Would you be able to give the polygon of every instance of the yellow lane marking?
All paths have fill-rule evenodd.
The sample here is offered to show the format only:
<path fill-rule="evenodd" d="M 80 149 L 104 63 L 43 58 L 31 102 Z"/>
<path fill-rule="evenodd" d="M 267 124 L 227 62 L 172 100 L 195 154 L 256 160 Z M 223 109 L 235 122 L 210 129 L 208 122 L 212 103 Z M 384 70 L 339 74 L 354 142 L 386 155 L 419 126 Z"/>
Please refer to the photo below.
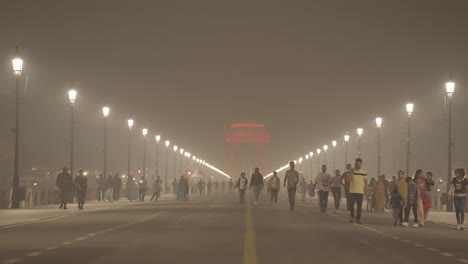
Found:
<path fill-rule="evenodd" d="M 256 250 L 255 234 L 252 214 L 252 210 L 251 206 L 247 206 L 246 213 L 246 229 L 245 233 L 244 250 L 244 264 L 258 264 L 258 260 Z"/>

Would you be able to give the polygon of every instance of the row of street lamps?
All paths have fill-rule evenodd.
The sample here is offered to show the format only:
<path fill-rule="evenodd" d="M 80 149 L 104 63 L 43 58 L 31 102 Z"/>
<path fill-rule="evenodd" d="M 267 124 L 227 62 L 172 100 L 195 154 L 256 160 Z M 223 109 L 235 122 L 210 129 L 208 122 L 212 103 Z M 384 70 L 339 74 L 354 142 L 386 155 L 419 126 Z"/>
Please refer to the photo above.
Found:
<path fill-rule="evenodd" d="M 18 48 L 16 48 L 16 56 L 12 61 L 13 73 L 16 83 L 16 100 L 15 136 L 14 175 L 13 174 L 12 189 L 11 208 L 19 208 L 21 199 L 20 194 L 20 178 L 19 174 L 20 154 L 19 141 L 20 143 L 20 80 L 23 69 L 23 60 L 18 55 Z M 75 89 L 68 90 L 68 99 L 70 103 L 71 118 L 70 121 L 70 173 L 74 176 L 74 170 L 75 116 L 78 94 Z M 107 171 L 108 153 L 107 149 L 108 141 L 108 120 L 110 113 L 110 108 L 104 105 L 102 112 L 104 119 L 104 152 L 103 175 L 107 175 Z M 178 150 L 182 157 L 191 158 L 194 162 L 207 167 L 216 172 L 229 178 L 229 175 L 208 163 L 203 159 L 198 158 L 190 153 L 175 145 L 173 148 L 176 154 Z M 132 129 L 134 126 L 134 120 L 130 119 L 126 121 L 129 128 L 128 155 L 127 174 L 130 175 L 131 169 L 131 157 Z M 143 128 L 142 132 L 144 144 L 143 145 L 143 174 L 145 177 L 147 172 L 146 161 L 146 145 L 148 129 Z M 166 164 L 165 187 L 165 192 L 168 192 L 168 152 L 171 141 L 165 140 L 166 152 Z M 155 175 L 158 176 L 159 172 L 159 144 L 161 140 L 161 136 L 156 134 L 156 168 Z M 174 176 L 176 176 L 176 163 L 177 155 L 174 155 Z M 183 158 L 180 159 L 181 169 L 182 171 Z"/>
<path fill-rule="evenodd" d="M 447 185 L 447 193 L 449 189 L 452 176 L 452 98 L 455 91 L 455 83 L 450 75 L 450 80 L 445 83 L 445 88 L 448 105 L 448 158 Z M 414 110 L 414 104 L 410 102 L 405 105 L 407 116 L 406 150 L 406 175 L 410 175 L 411 135 L 411 121 Z M 383 120 L 382 116 L 375 119 L 375 123 L 377 130 L 377 175 L 381 175 L 381 137 L 380 137 Z M 358 144 L 358 157 L 361 158 L 362 154 L 362 138 L 364 131 L 363 127 L 356 128 Z M 344 134 L 344 145 L 345 151 L 344 150 L 345 169 L 348 162 L 348 143 L 350 139 L 349 133 Z M 318 164 L 320 163 L 320 155 L 323 149 L 324 153 L 324 160 L 327 165 L 327 155 L 328 145 L 323 145 L 323 148 L 318 148 L 316 151 Z M 310 160 L 311 174 L 313 170 L 313 164 L 312 159 L 314 155 L 314 152 L 310 152 L 304 156 L 306 160 Z M 336 157 L 335 152 L 337 141 L 333 139 L 332 143 L 333 149 L 333 171 L 335 171 L 335 161 Z M 447 205 L 447 210 L 452 212 L 453 206 L 450 201 Z M 288 164 L 278 169 L 277 172 L 288 169 Z M 303 159 L 302 157 L 297 160 L 293 160 L 297 163 L 302 163 Z M 272 176 L 271 172 L 267 177 Z"/>

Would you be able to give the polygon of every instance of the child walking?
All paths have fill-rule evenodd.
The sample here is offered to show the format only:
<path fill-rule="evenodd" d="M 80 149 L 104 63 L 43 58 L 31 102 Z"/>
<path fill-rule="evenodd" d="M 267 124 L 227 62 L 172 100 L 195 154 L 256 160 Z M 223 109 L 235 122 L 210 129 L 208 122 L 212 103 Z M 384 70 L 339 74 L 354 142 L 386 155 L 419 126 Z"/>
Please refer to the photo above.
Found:
<path fill-rule="evenodd" d="M 403 207 L 403 199 L 401 195 L 399 193 L 397 188 L 394 188 L 391 195 L 392 214 L 394 221 L 394 226 L 398 226 L 399 222 L 399 216 L 401 211 Z"/>

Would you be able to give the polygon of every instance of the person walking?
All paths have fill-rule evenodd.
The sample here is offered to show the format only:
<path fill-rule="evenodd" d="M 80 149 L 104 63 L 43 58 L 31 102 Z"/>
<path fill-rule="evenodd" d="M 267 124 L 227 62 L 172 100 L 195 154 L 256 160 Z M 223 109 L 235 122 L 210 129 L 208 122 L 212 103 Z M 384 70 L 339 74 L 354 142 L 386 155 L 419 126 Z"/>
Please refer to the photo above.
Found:
<path fill-rule="evenodd" d="M 272 176 L 270 180 L 269 178 L 270 194 L 270 204 L 277 203 L 278 195 L 280 188 L 280 184 L 281 182 L 278 176 L 276 171 L 274 171 Z"/>
<path fill-rule="evenodd" d="M 156 202 L 157 200 L 158 202 L 158 198 L 160 197 L 160 195 L 162 188 L 162 181 L 160 176 L 157 176 L 157 177 L 153 184 L 153 192 L 154 192 L 152 197 L 151 197 L 150 201 L 153 201 L 154 198 Z"/>
<path fill-rule="evenodd" d="M 200 178 L 200 179 L 197 184 L 198 185 L 198 189 L 200 197 L 202 194 L 203 196 L 203 186 L 204 186 L 203 182 L 203 178 Z"/>
<path fill-rule="evenodd" d="M 331 182 L 332 192 L 334 200 L 335 209 L 335 213 L 338 213 L 339 211 L 341 199 L 341 197 L 343 182 L 340 170 L 336 170 L 335 172 L 335 176 L 333 177 Z"/>
<path fill-rule="evenodd" d="M 318 190 L 318 196 L 319 200 L 320 210 L 322 213 L 326 213 L 328 204 L 328 199 L 329 193 L 331 190 L 332 179 L 331 175 L 327 173 L 327 167 L 326 165 L 322 165 L 322 172 L 318 174 L 315 180 Z"/>
<path fill-rule="evenodd" d="M 468 181 L 465 177 L 465 172 L 463 168 L 459 168 L 455 170 L 455 177 L 452 179 L 449 191 L 449 200 L 453 198 L 455 212 L 456 216 L 457 224 L 456 230 L 464 230 L 464 220 L 467 191 Z"/>
<path fill-rule="evenodd" d="M 220 184 L 217 179 L 216 181 L 215 179 L 214 185 L 216 194 L 219 190 Z"/>
<path fill-rule="evenodd" d="M 287 183 L 288 198 L 290 206 L 290 212 L 294 212 L 295 203 L 295 199 L 297 186 L 299 182 L 299 174 L 297 170 L 295 170 L 295 163 L 296 162 L 292 161 L 289 163 L 290 167 L 290 168 L 285 174 L 284 183 L 283 185 L 285 188 Z"/>
<path fill-rule="evenodd" d="M 207 183 L 207 190 L 208 194 L 211 194 L 211 190 L 213 185 L 211 181 L 211 179 L 209 179 Z"/>
<path fill-rule="evenodd" d="M 400 213 L 402 209 L 404 204 L 402 196 L 399 193 L 397 188 L 393 188 L 390 201 L 392 209 L 392 214 L 394 221 L 394 226 L 398 226 L 399 225 L 397 224 L 402 224 L 401 222 L 399 223 L 400 215 Z"/>
<path fill-rule="evenodd" d="M 406 180 L 408 187 L 408 196 L 407 204 L 405 210 L 405 217 L 404 221 L 403 226 L 408 227 L 409 218 L 410 212 L 412 209 L 414 216 L 414 222 L 413 227 L 418 227 L 419 225 L 419 220 L 418 222 L 419 217 L 418 212 L 418 202 L 420 199 L 420 191 L 419 186 L 410 178 L 412 177 L 407 177 Z"/>
<path fill-rule="evenodd" d="M 113 179 L 111 175 L 108 175 L 104 183 L 104 188 L 105 190 L 103 199 L 104 203 L 106 200 L 110 202 L 113 202 Z"/>
<path fill-rule="evenodd" d="M 342 175 L 342 180 L 344 184 L 344 188 L 346 201 L 347 211 L 350 211 L 350 203 L 349 194 L 350 184 L 352 176 L 351 172 L 352 170 L 352 165 L 347 163 L 346 170 Z"/>
<path fill-rule="evenodd" d="M 139 198 L 139 202 L 144 202 L 145 197 L 146 195 L 146 191 L 148 187 L 147 181 L 144 175 L 140 177 L 142 178 L 141 179 L 139 185 L 139 193 L 140 197 Z"/>
<path fill-rule="evenodd" d="M 248 178 L 247 180 L 246 175 L 243 171 L 241 174 L 241 176 L 238 180 L 234 188 L 239 190 L 239 198 L 241 206 L 243 203 L 244 205 L 245 193 L 247 188 L 248 182 Z"/>
<path fill-rule="evenodd" d="M 375 193 L 375 187 L 376 183 L 375 178 L 371 178 L 370 182 L 368 186 L 367 197 L 366 195 L 367 201 L 367 212 L 372 212 L 375 207 L 374 197 Z"/>
<path fill-rule="evenodd" d="M 118 172 L 114 175 L 113 186 L 113 200 L 115 201 L 119 201 L 120 196 L 120 192 L 122 185 L 122 181 Z"/>
<path fill-rule="evenodd" d="M 403 217 L 405 212 L 408 201 L 408 183 L 406 182 L 405 173 L 401 170 L 399 171 L 398 172 L 398 178 L 395 182 L 395 188 L 399 191 L 397 192 L 401 195 L 403 202 L 403 207 L 401 211 L 400 212 L 399 221 L 400 225 L 404 226 L 405 224 L 404 225 L 405 222 Z"/>
<path fill-rule="evenodd" d="M 228 184 L 229 192 L 232 192 L 234 185 L 232 178 L 230 179 L 229 180 Z"/>
<path fill-rule="evenodd" d="M 58 174 L 56 180 L 56 185 L 59 191 L 60 199 L 60 207 L 58 208 L 62 209 L 67 210 L 67 205 L 69 196 L 73 189 L 73 178 L 68 168 L 64 167 L 61 173 Z"/>
<path fill-rule="evenodd" d="M 427 194 L 426 183 L 426 178 L 422 170 L 418 169 L 416 172 L 414 180 L 420 191 L 420 194 L 418 202 L 418 214 L 419 226 L 424 226 L 426 220 L 429 212 L 430 206 L 430 198 Z"/>
<path fill-rule="evenodd" d="M 225 192 L 226 188 L 226 182 L 224 179 L 221 184 L 221 189 L 223 193 Z"/>
<path fill-rule="evenodd" d="M 386 200 L 385 195 L 386 197 L 385 175 L 380 175 L 382 176 L 379 176 L 377 181 L 375 185 L 374 199 L 375 203 L 375 211 L 378 213 L 383 213 L 385 209 Z"/>
<path fill-rule="evenodd" d="M 350 187 L 349 191 L 350 203 L 350 216 L 351 218 L 349 222 L 352 223 L 356 220 L 356 223 L 361 224 L 362 205 L 364 196 L 367 192 L 367 173 L 362 167 L 362 160 L 363 159 L 359 158 L 355 160 L 355 165 L 351 172 Z M 356 215 L 355 213 L 355 206 L 354 208 L 355 202 L 357 205 Z"/>
<path fill-rule="evenodd" d="M 132 190 L 134 186 L 134 179 L 132 175 L 128 175 L 128 177 L 125 186 L 125 190 L 124 190 L 127 196 L 127 198 L 130 202 L 132 194 Z"/>
<path fill-rule="evenodd" d="M 255 168 L 254 172 L 251 177 L 249 190 L 250 189 L 254 189 L 253 190 L 255 196 L 255 200 L 254 204 L 257 204 L 259 200 L 259 197 L 260 193 L 264 186 L 264 182 L 263 175 L 260 173 L 259 168 Z"/>
<path fill-rule="evenodd" d="M 303 179 L 299 182 L 298 187 L 299 191 L 301 195 L 301 201 L 304 202 L 305 200 L 306 194 L 308 190 L 308 185 L 304 177 L 301 178 Z"/>
<path fill-rule="evenodd" d="M 87 191 L 88 181 L 83 169 L 80 169 L 77 176 L 75 177 L 73 185 L 77 196 L 78 208 L 78 209 L 83 210 L 84 208 L 85 200 Z"/>
<path fill-rule="evenodd" d="M 177 196 L 178 192 L 178 182 L 176 178 L 175 177 L 172 183 L 172 187 L 173 195 L 176 196 Z"/>
<path fill-rule="evenodd" d="M 104 199 L 105 187 L 104 188 L 106 178 L 101 174 L 99 174 L 98 178 L 96 184 L 97 182 L 97 193 L 98 201 L 100 201 Z"/>
<path fill-rule="evenodd" d="M 437 190 L 435 187 L 435 183 L 432 172 L 427 172 L 426 175 L 426 190 L 429 197 L 431 201 L 431 209 L 436 209 L 438 204 L 437 198 Z"/>

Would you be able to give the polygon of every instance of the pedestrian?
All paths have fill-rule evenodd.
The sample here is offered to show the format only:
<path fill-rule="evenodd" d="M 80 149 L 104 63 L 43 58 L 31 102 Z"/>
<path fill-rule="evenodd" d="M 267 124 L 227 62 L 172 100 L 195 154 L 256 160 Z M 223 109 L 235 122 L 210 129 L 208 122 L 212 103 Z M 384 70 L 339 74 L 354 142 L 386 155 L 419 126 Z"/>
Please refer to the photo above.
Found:
<path fill-rule="evenodd" d="M 332 186 L 332 192 L 334 200 L 335 209 L 335 213 L 338 213 L 339 211 L 341 199 L 341 197 L 343 182 L 340 170 L 336 170 L 335 172 L 335 176 L 332 179 L 331 188 Z"/>
<path fill-rule="evenodd" d="M 182 201 L 187 201 L 187 192 L 188 186 L 184 177 L 185 176 L 181 176 L 178 182 L 178 189 L 177 200 Z"/>
<path fill-rule="evenodd" d="M 430 206 L 430 198 L 427 194 L 426 183 L 426 178 L 422 170 L 418 169 L 415 174 L 414 181 L 419 188 L 420 192 L 420 194 L 418 202 L 418 214 L 419 226 L 424 226 L 426 220 L 429 212 Z"/>
<path fill-rule="evenodd" d="M 403 207 L 400 213 L 399 221 L 400 225 L 404 226 L 405 221 L 404 221 L 403 217 L 408 201 L 408 183 L 406 182 L 405 173 L 401 170 L 399 171 L 398 172 L 398 178 L 395 183 L 395 185 L 397 189 L 403 200 Z"/>
<path fill-rule="evenodd" d="M 77 196 L 78 208 L 78 209 L 83 210 L 84 208 L 85 201 L 88 183 L 87 177 L 86 177 L 83 169 L 80 169 L 77 176 L 75 177 L 73 185 Z"/>
<path fill-rule="evenodd" d="M 326 213 L 327 209 L 329 192 L 331 191 L 332 178 L 330 174 L 327 173 L 327 167 L 326 165 L 322 165 L 322 172 L 318 174 L 315 180 L 316 185 L 318 190 L 318 194 L 320 210 L 322 213 Z"/>
<path fill-rule="evenodd" d="M 345 198 L 346 198 L 347 211 L 350 211 L 350 203 L 349 194 L 350 184 L 352 176 L 352 165 L 347 163 L 346 170 L 342 175 L 342 179 L 344 183 Z"/>
<path fill-rule="evenodd" d="M 120 192 L 122 184 L 122 181 L 118 172 L 114 175 L 113 186 L 113 200 L 115 201 L 119 201 L 120 196 Z"/>
<path fill-rule="evenodd" d="M 101 174 L 99 174 L 98 178 L 96 184 L 97 182 L 97 193 L 98 201 L 102 201 L 100 200 L 104 199 L 105 187 L 104 188 L 106 178 Z"/>
<path fill-rule="evenodd" d="M 281 183 L 276 171 L 274 171 L 272 176 L 270 180 L 269 178 L 270 192 L 270 204 L 277 203 L 278 195 L 280 188 L 280 183 Z"/>
<path fill-rule="evenodd" d="M 234 185 L 232 178 L 230 179 L 229 180 L 228 184 L 229 192 L 232 192 Z"/>
<path fill-rule="evenodd" d="M 56 180 L 56 185 L 59 191 L 60 199 L 60 207 L 58 208 L 66 210 L 68 209 L 67 207 L 68 199 L 70 195 L 73 190 L 73 178 L 68 168 L 64 167 L 61 173 L 58 174 Z"/>
<path fill-rule="evenodd" d="M 203 193 L 203 178 L 200 178 L 199 182 L 198 180 L 198 185 L 199 195 L 201 196 Z"/>
<path fill-rule="evenodd" d="M 386 176 L 382 175 L 378 177 L 378 181 L 376 182 L 375 187 L 374 195 L 375 211 L 378 213 L 383 213 L 385 209 L 385 198 L 386 194 L 385 185 L 385 177 Z"/>
<path fill-rule="evenodd" d="M 133 202 L 138 202 L 140 198 L 139 185 L 135 178 L 132 177 L 132 182 L 130 184 L 130 201 Z"/>
<path fill-rule="evenodd" d="M 290 169 L 285 173 L 284 184 L 283 184 L 285 188 L 287 183 L 288 198 L 290 206 L 290 212 L 294 212 L 295 203 L 296 189 L 299 182 L 299 174 L 297 170 L 295 170 L 295 163 L 296 162 L 292 161 L 288 164 L 290 165 Z"/>
<path fill-rule="evenodd" d="M 384 186 L 384 200 L 385 198 L 384 207 L 384 211 L 387 212 L 389 211 L 389 206 L 391 195 L 392 189 L 390 189 L 390 182 L 386 179 L 386 175 L 385 174 L 381 175 Z"/>
<path fill-rule="evenodd" d="M 435 182 L 433 178 L 433 173 L 431 172 L 427 172 L 426 175 L 426 191 L 429 198 L 430 199 L 431 209 L 433 209 L 437 208 L 436 205 L 437 204 L 436 197 L 437 190 L 435 188 Z"/>
<path fill-rule="evenodd" d="M 375 191 L 375 187 L 376 183 L 375 178 L 372 177 L 368 186 L 367 197 L 366 195 L 367 203 L 367 212 L 372 212 L 375 207 L 374 197 Z"/>
<path fill-rule="evenodd" d="M 139 193 L 140 197 L 139 198 L 139 202 L 144 202 L 144 200 L 146 195 L 146 191 L 148 187 L 147 181 L 145 175 L 141 176 L 141 179 L 139 183 Z"/>
<path fill-rule="evenodd" d="M 407 202 L 405 210 L 405 217 L 404 221 L 403 226 L 408 227 L 409 217 L 411 210 L 413 211 L 414 217 L 414 222 L 413 227 L 418 227 L 419 223 L 418 218 L 419 220 L 418 211 L 418 201 L 420 198 L 420 191 L 419 186 L 410 178 L 412 177 L 407 177 L 406 180 L 408 188 L 407 197 Z"/>
<path fill-rule="evenodd" d="M 397 177 L 396 176 L 392 176 L 392 181 L 388 182 L 388 194 L 391 199 L 391 196 L 393 192 L 393 191 L 396 187 L 396 181 Z M 387 209 L 389 204 L 387 202 Z"/>
<path fill-rule="evenodd" d="M 106 179 L 104 185 L 104 189 L 105 189 L 103 201 L 105 202 L 106 200 L 110 202 L 113 202 L 113 177 L 109 174 Z"/>
<path fill-rule="evenodd" d="M 216 194 L 219 190 L 219 186 L 220 188 L 219 184 L 220 185 L 218 181 L 219 180 L 215 180 L 214 185 Z"/>
<path fill-rule="evenodd" d="M 241 176 L 238 180 L 235 186 L 235 189 L 238 189 L 239 193 L 240 205 L 244 204 L 245 193 L 248 183 L 248 178 L 247 180 L 246 175 L 243 171 L 241 174 Z"/>
<path fill-rule="evenodd" d="M 465 177 L 465 172 L 463 168 L 459 168 L 455 170 L 455 177 L 452 179 L 449 191 L 449 200 L 453 198 L 456 217 L 457 223 L 457 230 L 464 230 L 464 220 L 465 208 L 467 193 L 468 180 Z"/>
<path fill-rule="evenodd" d="M 315 192 L 316 186 L 313 182 L 313 180 L 310 180 L 310 183 L 308 185 L 308 192 L 309 196 L 313 198 L 314 196 L 315 198 Z"/>
<path fill-rule="evenodd" d="M 176 196 L 177 196 L 178 190 L 178 182 L 176 178 L 175 177 L 172 183 L 172 187 L 173 195 Z"/>
<path fill-rule="evenodd" d="M 359 158 L 355 160 L 355 165 L 351 172 L 350 186 L 349 190 L 350 204 L 350 217 L 351 215 L 350 223 L 357 222 L 355 223 L 361 224 L 362 205 L 364 196 L 367 192 L 367 173 L 362 167 L 362 160 L 363 159 Z M 357 211 L 355 215 L 355 210 L 354 206 L 355 202 L 357 205 Z"/>
<path fill-rule="evenodd" d="M 125 192 L 129 201 L 131 201 L 133 186 L 134 188 L 134 179 L 132 175 L 128 175 L 127 182 L 126 180 Z"/>
<path fill-rule="evenodd" d="M 221 184 L 221 189 L 223 193 L 225 192 L 226 188 L 226 182 L 224 179 Z"/>
<path fill-rule="evenodd" d="M 249 190 L 250 189 L 254 189 L 253 190 L 255 198 L 254 204 L 257 204 L 259 200 L 259 197 L 260 193 L 264 186 L 264 182 L 263 175 L 260 173 L 259 168 L 255 168 L 254 172 L 251 177 Z"/>
<path fill-rule="evenodd" d="M 160 176 L 157 176 L 157 177 L 153 184 L 153 195 L 150 200 L 153 201 L 154 198 L 156 202 L 157 200 L 158 202 L 158 198 L 160 197 L 160 195 L 162 188 L 162 181 Z"/>
<path fill-rule="evenodd" d="M 212 185 L 213 185 L 211 181 L 211 179 L 209 179 L 207 183 L 207 191 L 209 195 L 211 193 Z"/>
<path fill-rule="evenodd" d="M 301 178 L 303 179 L 299 182 L 298 187 L 299 191 L 301 195 L 301 201 L 304 202 L 305 200 L 306 194 L 308 190 L 308 185 L 304 177 Z"/>
<path fill-rule="evenodd" d="M 392 208 L 392 214 L 394 221 L 394 226 L 397 226 L 399 223 L 400 213 L 402 209 L 404 204 L 403 199 L 399 192 L 397 188 L 394 188 L 392 192 L 390 201 Z"/>

